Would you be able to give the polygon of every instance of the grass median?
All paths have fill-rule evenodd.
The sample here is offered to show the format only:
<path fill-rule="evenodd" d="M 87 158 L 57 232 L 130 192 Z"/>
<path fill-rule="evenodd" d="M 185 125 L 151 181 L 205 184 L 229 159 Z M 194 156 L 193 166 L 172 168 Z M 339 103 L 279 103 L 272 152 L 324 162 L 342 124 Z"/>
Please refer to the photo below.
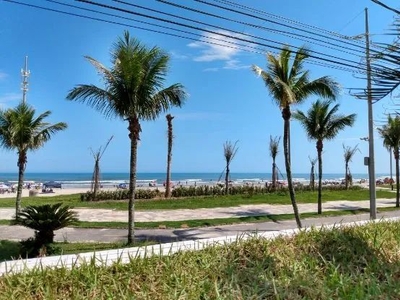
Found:
<path fill-rule="evenodd" d="M 284 192 L 276 192 L 278 193 L 265 194 L 249 196 L 250 195 L 234 195 L 210 197 L 202 197 L 162 199 L 137 200 L 135 206 L 136 211 L 145 210 L 158 210 L 191 209 L 204 208 L 231 207 L 243 205 L 263 204 L 284 205 L 282 204 L 290 205 L 290 199 L 288 193 Z M 88 202 L 81 202 L 79 194 L 75 195 L 64 195 L 49 197 L 31 197 L 22 199 L 22 206 L 31 205 L 35 205 L 50 204 L 58 202 L 78 208 L 108 209 L 127 210 L 127 201 L 110 201 Z M 369 190 L 359 190 L 323 191 L 322 197 L 323 202 L 343 200 L 356 201 L 365 200 L 369 199 Z M 296 199 L 298 203 L 316 203 L 317 199 L 317 192 L 310 192 L 306 191 L 296 193 Z M 2 198 L 0 201 L 0 208 L 11 208 L 15 207 L 15 198 Z M 377 191 L 377 198 L 395 198 L 395 193 L 388 191 Z"/>

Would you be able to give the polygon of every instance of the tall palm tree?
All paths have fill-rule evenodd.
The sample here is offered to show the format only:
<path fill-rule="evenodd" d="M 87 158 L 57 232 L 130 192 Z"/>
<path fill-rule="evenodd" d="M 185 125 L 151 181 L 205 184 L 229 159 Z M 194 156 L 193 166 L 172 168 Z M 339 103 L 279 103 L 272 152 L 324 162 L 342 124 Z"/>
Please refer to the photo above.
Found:
<path fill-rule="evenodd" d="M 92 84 L 79 84 L 68 93 L 67 100 L 73 100 L 83 102 L 104 114 L 107 117 L 117 117 L 127 122 L 130 141 L 130 176 L 129 181 L 128 228 L 128 243 L 131 244 L 134 240 L 134 211 L 137 169 L 137 149 L 141 131 L 141 121 L 154 120 L 163 112 L 167 111 L 173 106 L 181 106 L 186 98 L 186 94 L 182 85 L 178 83 L 164 88 L 164 84 L 168 72 L 169 56 L 158 47 L 149 48 L 142 44 L 136 39 L 130 37 L 129 32 L 126 31 L 123 37 L 118 39 L 114 45 L 111 53 L 112 67 L 109 69 L 96 60 L 90 57 L 85 57 L 97 70 L 104 80 L 105 86 L 99 87 Z"/>
<path fill-rule="evenodd" d="M 165 197 L 168 198 L 171 196 L 171 186 L 170 182 L 171 174 L 171 166 L 172 154 L 173 134 L 173 130 L 172 121 L 174 118 L 171 114 L 167 114 L 166 117 L 168 129 L 168 139 L 167 160 L 167 168 L 165 192 Z"/>
<path fill-rule="evenodd" d="M 279 55 L 275 56 L 271 54 L 267 54 L 267 68 L 264 70 L 254 64 L 251 70 L 261 77 L 274 101 L 280 108 L 284 124 L 283 142 L 286 172 L 290 197 L 296 220 L 297 226 L 301 228 L 301 222 L 296 201 L 291 170 L 290 143 L 290 128 L 291 106 L 303 102 L 311 95 L 317 95 L 326 98 L 335 99 L 339 89 L 338 84 L 328 76 L 321 77 L 311 81 L 309 71 L 304 68 L 304 64 L 309 55 L 309 51 L 304 47 L 299 48 L 295 55 L 291 64 L 292 52 L 288 46 L 284 46 Z"/>
<path fill-rule="evenodd" d="M 350 181 L 351 175 L 349 164 L 357 151 L 360 151 L 357 145 L 352 148 L 350 146 L 346 146 L 343 144 L 344 155 L 345 167 L 345 186 L 346 190 L 348 189 Z"/>
<path fill-rule="evenodd" d="M 225 194 L 228 195 L 229 193 L 229 179 L 230 169 L 230 165 L 236 154 L 238 150 L 237 144 L 238 142 L 237 140 L 234 144 L 230 141 L 226 141 L 223 145 L 225 161 L 226 162 L 225 173 Z"/>
<path fill-rule="evenodd" d="M 279 152 L 279 144 L 281 137 L 274 137 L 270 136 L 269 149 L 270 155 L 272 159 L 272 188 L 276 189 L 277 175 L 276 158 Z"/>
<path fill-rule="evenodd" d="M 317 162 L 317 158 L 311 159 L 309 156 L 310 165 L 311 163 L 310 178 L 310 186 L 313 192 L 315 189 L 315 163 Z"/>
<path fill-rule="evenodd" d="M 93 156 L 95 162 L 94 167 L 94 169 L 92 177 L 91 190 L 92 194 L 92 198 L 95 202 L 97 199 L 97 194 L 101 186 L 100 183 L 100 161 L 109 144 L 113 138 L 113 136 L 111 136 L 104 147 L 105 148 L 101 147 L 95 152 L 91 147 L 90 149 Z"/>
<path fill-rule="evenodd" d="M 310 140 L 315 140 L 317 149 L 318 159 L 318 214 L 322 214 L 322 160 L 323 142 L 326 140 L 333 140 L 341 130 L 348 126 L 353 126 L 357 114 L 351 114 L 346 116 L 338 114 L 339 104 L 337 104 L 330 108 L 331 102 L 330 100 L 322 101 L 318 100 L 313 103 L 311 107 L 306 114 L 301 111 L 296 111 L 292 116 L 299 121 L 305 130 L 307 135 Z"/>
<path fill-rule="evenodd" d="M 49 141 L 56 132 L 64 130 L 67 128 L 67 124 L 62 122 L 54 124 L 47 123 L 46 119 L 51 115 L 51 111 L 46 111 L 38 116 L 35 116 L 36 110 L 26 103 L 22 102 L 15 107 L 4 110 L 0 110 L 0 145 L 4 148 L 10 150 L 16 150 L 18 155 L 17 163 L 18 169 L 18 180 L 16 202 L 16 217 L 18 218 L 21 208 L 21 201 L 23 185 L 24 175 L 27 163 L 27 157 L 28 151 L 34 151 L 39 149 L 44 146 L 45 143 Z"/>
<path fill-rule="evenodd" d="M 392 148 L 395 160 L 396 166 L 396 207 L 400 207 L 399 174 L 399 157 L 400 135 L 400 116 L 392 117 L 389 115 L 387 123 L 382 128 L 378 128 L 378 131 L 383 140 L 383 145 L 388 149 Z"/>

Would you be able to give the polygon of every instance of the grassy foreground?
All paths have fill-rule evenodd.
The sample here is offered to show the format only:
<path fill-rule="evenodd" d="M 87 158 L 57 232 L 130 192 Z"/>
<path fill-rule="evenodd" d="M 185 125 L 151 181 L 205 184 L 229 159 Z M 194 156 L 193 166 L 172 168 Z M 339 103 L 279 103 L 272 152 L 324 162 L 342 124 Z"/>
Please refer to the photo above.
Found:
<path fill-rule="evenodd" d="M 288 193 L 280 192 L 270 194 L 249 196 L 247 195 L 234 195 L 215 197 L 202 197 L 179 199 L 160 199 L 138 200 L 135 205 L 135 210 L 152 210 L 161 209 L 165 210 L 172 209 L 191 209 L 204 208 L 227 207 L 254 204 L 285 204 L 289 205 L 290 201 Z M 63 195 L 51 197 L 31 197 L 22 199 L 22 206 L 31 205 L 54 204 L 52 203 L 61 202 L 76 208 L 81 207 L 111 209 L 127 210 L 127 201 L 112 201 L 90 202 L 84 202 L 80 201 L 80 197 L 78 193 L 75 195 Z M 322 198 L 324 202 L 328 201 L 343 200 L 357 201 L 369 199 L 369 190 L 361 190 L 323 191 Z M 317 199 L 317 192 L 310 192 L 306 191 L 296 193 L 296 199 L 298 203 L 316 203 Z M 15 207 L 15 198 L 5 198 L 0 200 L 0 208 L 11 208 Z M 377 191 L 377 198 L 395 198 L 395 193 L 388 191 Z"/>
<path fill-rule="evenodd" d="M 86 252 L 100 251 L 105 250 L 125 248 L 128 247 L 125 243 L 84 243 L 82 242 L 78 243 L 74 243 L 61 242 L 53 244 L 59 248 L 62 254 L 76 254 Z M 20 250 L 19 243 L 14 241 L 0 240 L 0 262 L 8 260 L 12 260 L 19 257 Z M 141 242 L 137 241 L 134 246 L 141 246 L 153 244 L 155 243 L 150 241 L 149 242 L 145 241 Z"/>
<path fill-rule="evenodd" d="M 31 271 L 18 275 L 0 277 L 0 299 L 398 299 L 400 292 L 400 222 L 383 222 L 378 224 L 370 224 L 363 227 L 327 230 L 326 229 L 303 232 L 293 238 L 279 238 L 273 241 L 257 238 L 228 245 L 216 246 L 195 252 L 183 252 L 167 257 L 155 257 L 144 259 L 131 259 L 130 264 L 124 265 L 118 263 L 111 267 L 96 267 L 94 263 L 69 270 L 63 269 L 52 270 L 48 269 Z"/>

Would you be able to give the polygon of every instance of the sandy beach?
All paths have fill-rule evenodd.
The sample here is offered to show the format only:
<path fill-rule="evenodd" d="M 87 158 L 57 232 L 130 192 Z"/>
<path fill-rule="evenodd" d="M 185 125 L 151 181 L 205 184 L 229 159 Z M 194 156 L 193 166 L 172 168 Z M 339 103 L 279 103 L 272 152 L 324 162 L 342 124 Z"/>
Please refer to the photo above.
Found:
<path fill-rule="evenodd" d="M 38 193 L 37 196 L 40 197 L 52 197 L 62 195 L 68 195 L 85 193 L 89 191 L 87 188 L 73 188 L 63 189 L 53 188 L 53 193 L 42 193 L 42 191 L 38 189 Z M 3 198 L 12 198 L 16 197 L 16 193 L 2 193 L 4 194 L 0 194 L 0 199 Z M 159 189 L 160 191 L 164 191 L 164 187 L 139 187 L 136 189 Z M 117 189 L 118 188 L 111 187 L 109 188 L 105 188 L 99 189 L 102 191 L 116 191 Z M 29 197 L 29 190 L 27 189 L 23 189 L 22 196 L 23 197 Z"/>

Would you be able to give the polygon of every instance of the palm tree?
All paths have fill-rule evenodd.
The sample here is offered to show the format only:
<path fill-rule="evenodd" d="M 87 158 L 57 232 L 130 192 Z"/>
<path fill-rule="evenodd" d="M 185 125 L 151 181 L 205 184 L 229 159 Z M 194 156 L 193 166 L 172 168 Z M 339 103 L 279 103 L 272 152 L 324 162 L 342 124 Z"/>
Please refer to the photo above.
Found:
<path fill-rule="evenodd" d="M 101 147 L 95 152 L 91 147 L 90 149 L 93 156 L 94 160 L 95 161 L 91 187 L 92 195 L 93 200 L 96 201 L 98 191 L 101 187 L 100 182 L 100 161 L 109 144 L 113 138 L 113 136 L 111 136 L 104 147 L 105 148 Z"/>
<path fill-rule="evenodd" d="M 164 88 L 164 84 L 168 72 L 169 56 L 158 47 L 149 48 L 130 36 L 128 31 L 114 44 L 111 54 L 112 66 L 110 70 L 96 60 L 90 57 L 85 57 L 97 70 L 105 82 L 105 87 L 99 87 L 92 84 L 81 84 L 72 89 L 67 96 L 67 100 L 73 100 L 83 102 L 104 114 L 107 117 L 117 117 L 127 122 L 130 141 L 130 176 L 129 180 L 128 229 L 128 244 L 132 243 L 134 239 L 134 211 L 137 169 L 137 149 L 141 131 L 141 121 L 156 120 L 161 113 L 167 111 L 173 106 L 181 106 L 186 98 L 186 94 L 182 85 L 178 83 Z"/>
<path fill-rule="evenodd" d="M 310 165 L 311 163 L 310 178 L 310 186 L 313 192 L 315 188 L 315 170 L 314 172 L 315 166 L 316 161 L 317 163 L 317 158 L 311 159 L 309 156 Z"/>
<path fill-rule="evenodd" d="M 231 141 L 226 141 L 223 145 L 224 151 L 224 155 L 226 163 L 225 172 L 225 194 L 228 195 L 229 193 L 229 179 L 230 169 L 230 165 L 236 154 L 238 150 L 237 145 L 238 141 L 236 141 L 233 145 Z"/>
<path fill-rule="evenodd" d="M 345 186 L 346 190 L 348 189 L 349 185 L 349 183 L 352 184 L 351 181 L 351 174 L 349 166 L 349 164 L 357 151 L 360 151 L 357 145 L 352 148 L 350 146 L 346 146 L 343 144 L 344 155 L 345 167 Z"/>
<path fill-rule="evenodd" d="M 299 121 L 305 130 L 307 135 L 310 140 L 315 140 L 317 149 L 318 159 L 318 214 L 322 214 L 322 160 L 323 142 L 326 140 L 333 140 L 341 130 L 348 126 L 352 126 L 356 118 L 356 114 L 351 114 L 347 116 L 336 114 L 339 108 L 339 104 L 334 105 L 330 110 L 331 100 L 323 101 L 317 100 L 307 112 L 307 114 L 301 111 L 296 111 L 292 116 Z"/>
<path fill-rule="evenodd" d="M 337 83 L 329 77 L 325 76 L 314 80 L 310 80 L 309 75 L 309 71 L 304 69 L 305 60 L 309 57 L 309 51 L 304 47 L 299 48 L 294 56 L 292 64 L 290 63 L 292 52 L 288 46 L 284 46 L 279 55 L 274 57 L 271 53 L 267 55 L 267 69 L 265 70 L 255 65 L 252 66 L 252 70 L 261 77 L 274 101 L 280 107 L 284 124 L 283 142 L 286 172 L 290 197 L 298 227 L 301 228 L 301 222 L 295 197 L 294 187 L 292 181 L 290 148 L 290 129 L 291 107 L 292 105 L 304 102 L 310 95 L 317 95 L 325 98 L 335 99 L 339 89 Z"/>
<path fill-rule="evenodd" d="M 393 118 L 389 115 L 388 118 L 388 122 L 382 128 L 378 128 L 378 131 L 383 140 L 383 145 L 388 149 L 393 149 L 394 156 L 396 165 L 396 207 L 400 207 L 400 203 L 399 180 L 399 156 L 400 134 L 400 115 Z"/>
<path fill-rule="evenodd" d="M 171 114 L 167 114 L 166 117 L 168 129 L 168 140 L 167 161 L 167 167 L 166 184 L 165 197 L 168 198 L 171 196 L 171 188 L 170 184 L 171 170 L 172 150 L 173 138 L 173 130 L 172 121 L 174 118 Z"/>
<path fill-rule="evenodd" d="M 67 124 L 62 122 L 51 125 L 45 121 L 52 114 L 49 110 L 35 117 L 36 110 L 26 103 L 22 102 L 16 107 L 5 110 L 0 110 L 0 144 L 3 148 L 11 150 L 17 150 L 18 156 L 17 164 L 18 168 L 18 181 L 16 201 L 16 216 L 18 217 L 21 207 L 22 187 L 23 189 L 24 173 L 26 168 L 28 151 L 32 151 L 40 149 L 57 132 L 67 129 Z"/>
<path fill-rule="evenodd" d="M 269 149 L 270 155 L 273 161 L 272 166 L 272 188 L 276 189 L 277 175 L 276 158 L 279 151 L 279 144 L 281 137 L 274 137 L 274 139 L 271 135 L 270 138 Z"/>

